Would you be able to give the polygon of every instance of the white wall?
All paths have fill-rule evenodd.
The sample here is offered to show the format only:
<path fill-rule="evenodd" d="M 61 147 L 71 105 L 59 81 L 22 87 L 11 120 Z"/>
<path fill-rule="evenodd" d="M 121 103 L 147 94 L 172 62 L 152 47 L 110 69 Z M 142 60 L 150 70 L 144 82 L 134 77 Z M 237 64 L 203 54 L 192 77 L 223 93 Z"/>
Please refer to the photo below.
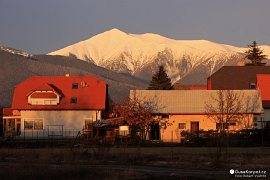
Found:
<path fill-rule="evenodd" d="M 85 124 L 85 120 L 90 120 L 88 119 L 95 121 L 101 118 L 101 111 L 87 110 L 86 111 L 80 110 L 81 111 L 73 110 L 74 111 L 68 110 L 56 111 L 52 110 L 44 111 L 23 111 L 25 110 L 21 111 L 21 129 L 22 131 L 21 136 L 26 137 L 48 137 L 48 128 L 50 128 L 50 135 L 51 133 L 53 128 L 58 129 L 62 127 L 63 126 L 47 126 L 50 125 L 63 125 L 64 135 L 67 136 L 76 136 L 79 130 L 81 132 Z M 25 130 L 24 127 L 24 120 L 27 119 L 43 119 L 43 130 Z"/>

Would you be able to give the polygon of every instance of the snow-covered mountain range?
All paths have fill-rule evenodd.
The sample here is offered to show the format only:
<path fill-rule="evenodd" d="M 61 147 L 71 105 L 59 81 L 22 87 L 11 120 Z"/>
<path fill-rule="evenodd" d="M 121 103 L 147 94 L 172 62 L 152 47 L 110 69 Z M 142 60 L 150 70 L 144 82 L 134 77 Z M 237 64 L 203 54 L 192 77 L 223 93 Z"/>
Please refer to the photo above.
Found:
<path fill-rule="evenodd" d="M 53 55 L 72 56 L 79 59 L 91 62 L 97 65 L 117 72 L 128 73 L 149 80 L 159 65 L 164 65 L 167 72 L 174 82 L 181 80 L 195 72 L 199 72 L 202 74 L 195 73 L 197 77 L 194 76 L 195 79 L 202 75 L 207 76 L 214 72 L 224 65 L 242 65 L 244 61 L 244 57 L 243 52 L 247 49 L 223 44 L 220 44 L 205 40 L 176 40 L 167 38 L 157 34 L 145 33 L 147 34 L 132 34 L 126 33 L 117 29 L 112 29 L 85 40 L 48 54 Z M 270 57 L 270 46 L 260 46 L 264 51 L 264 53 Z M 201 80 L 193 80 L 192 83 L 205 83 Z"/>

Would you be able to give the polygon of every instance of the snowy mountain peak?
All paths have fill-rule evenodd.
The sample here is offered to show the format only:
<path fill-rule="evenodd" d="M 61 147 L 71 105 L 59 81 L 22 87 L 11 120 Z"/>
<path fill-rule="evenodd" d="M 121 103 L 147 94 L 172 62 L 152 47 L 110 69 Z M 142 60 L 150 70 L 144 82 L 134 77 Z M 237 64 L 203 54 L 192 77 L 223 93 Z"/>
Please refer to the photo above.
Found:
<path fill-rule="evenodd" d="M 111 29 L 107 31 L 103 32 L 106 33 L 111 33 L 116 34 L 120 33 L 121 35 L 123 33 L 128 34 L 116 28 L 112 28 L 114 29 Z"/>
<path fill-rule="evenodd" d="M 242 53 L 247 49 L 223 44 L 220 44 L 206 40 L 178 40 L 172 39 L 156 34 L 151 33 L 139 34 L 130 34 L 115 28 L 92 37 L 86 40 L 77 43 L 56 51 L 49 53 L 51 55 L 74 56 L 82 60 L 90 61 L 100 66 L 119 72 L 129 73 L 146 79 L 150 78 L 152 74 L 156 69 L 158 65 L 164 65 L 170 77 L 175 81 L 180 79 L 185 76 L 197 67 L 202 65 L 207 66 L 207 73 L 213 73 L 219 67 L 226 64 L 236 63 L 244 58 Z M 270 46 L 262 46 L 265 54 L 270 55 Z"/>
<path fill-rule="evenodd" d="M 10 53 L 16 55 L 22 56 L 27 58 L 31 58 L 33 55 L 24 51 L 19 50 L 12 48 L 1 46 L 0 45 L 0 50 Z"/>

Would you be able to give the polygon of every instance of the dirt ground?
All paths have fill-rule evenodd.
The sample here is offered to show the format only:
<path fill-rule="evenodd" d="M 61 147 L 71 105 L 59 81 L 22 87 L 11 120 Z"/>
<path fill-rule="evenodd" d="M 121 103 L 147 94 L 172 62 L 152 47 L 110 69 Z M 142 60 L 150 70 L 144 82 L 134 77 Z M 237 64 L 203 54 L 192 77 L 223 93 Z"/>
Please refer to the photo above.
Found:
<path fill-rule="evenodd" d="M 64 148 L 6 148 L 0 148 L 0 175 L 1 179 L 87 179 L 165 179 L 218 179 L 226 179 L 230 178 L 229 169 L 250 170 L 266 170 L 270 173 L 270 148 L 254 147 L 256 148 L 225 148 L 221 149 L 221 153 L 217 153 L 217 148 L 189 147 L 86 147 Z"/>

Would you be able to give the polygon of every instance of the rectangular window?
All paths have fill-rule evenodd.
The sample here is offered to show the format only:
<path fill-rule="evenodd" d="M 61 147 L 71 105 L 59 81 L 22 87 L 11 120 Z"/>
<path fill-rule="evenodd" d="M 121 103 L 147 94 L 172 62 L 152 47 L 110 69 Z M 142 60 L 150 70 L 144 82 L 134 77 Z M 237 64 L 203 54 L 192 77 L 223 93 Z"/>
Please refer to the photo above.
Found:
<path fill-rule="evenodd" d="M 72 97 L 70 101 L 71 104 L 77 104 L 77 98 L 76 97 Z"/>
<path fill-rule="evenodd" d="M 43 119 L 25 119 L 24 122 L 24 129 L 29 130 L 42 130 L 43 128 Z"/>
<path fill-rule="evenodd" d="M 41 119 L 35 119 L 34 122 L 34 129 L 37 130 L 42 130 L 43 128 L 43 120 Z"/>
<path fill-rule="evenodd" d="M 44 103 L 46 105 L 50 105 L 52 103 L 48 100 L 45 100 Z"/>
<path fill-rule="evenodd" d="M 125 136 L 129 135 L 129 126 L 119 126 L 119 135 L 121 136 Z"/>
<path fill-rule="evenodd" d="M 229 123 L 216 123 L 216 129 L 220 130 L 221 128 L 221 130 L 228 129 Z"/>
<path fill-rule="evenodd" d="M 57 101 L 51 101 L 52 106 L 53 105 L 57 105 Z"/>
<path fill-rule="evenodd" d="M 186 129 L 186 123 L 179 123 L 178 126 L 179 129 Z"/>
<path fill-rule="evenodd" d="M 24 123 L 24 129 L 34 129 L 34 125 L 32 120 L 25 120 Z"/>
<path fill-rule="evenodd" d="M 72 89 L 78 89 L 78 83 L 72 83 Z"/>

